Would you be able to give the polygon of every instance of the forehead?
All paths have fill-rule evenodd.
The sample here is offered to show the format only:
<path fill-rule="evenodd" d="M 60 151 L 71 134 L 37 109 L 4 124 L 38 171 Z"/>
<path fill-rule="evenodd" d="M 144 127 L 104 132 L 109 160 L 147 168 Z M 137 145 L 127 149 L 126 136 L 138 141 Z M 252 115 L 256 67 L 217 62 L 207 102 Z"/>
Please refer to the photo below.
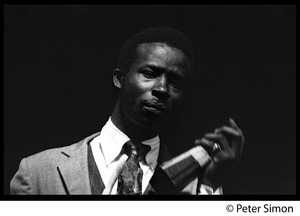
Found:
<path fill-rule="evenodd" d="M 174 66 L 179 67 L 186 70 L 189 70 L 190 65 L 190 61 L 187 57 L 181 50 L 163 43 L 155 42 L 157 43 L 145 43 L 139 44 L 136 50 L 137 52 L 137 60 L 140 61 L 144 61 L 148 62 L 151 61 L 155 63 L 155 62 L 159 64 L 163 64 L 167 66 Z"/>

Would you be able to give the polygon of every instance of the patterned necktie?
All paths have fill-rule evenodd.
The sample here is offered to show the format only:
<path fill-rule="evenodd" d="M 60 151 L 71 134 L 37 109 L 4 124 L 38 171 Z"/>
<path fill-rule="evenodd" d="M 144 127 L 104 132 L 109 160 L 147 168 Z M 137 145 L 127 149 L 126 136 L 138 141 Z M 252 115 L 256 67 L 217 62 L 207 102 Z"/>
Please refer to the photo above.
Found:
<path fill-rule="evenodd" d="M 120 195 L 141 195 L 142 193 L 142 184 L 143 172 L 141 168 L 140 169 L 139 161 L 143 160 L 146 154 L 150 149 L 150 146 L 143 145 L 141 144 L 137 146 L 130 140 L 124 144 L 123 149 L 124 153 L 128 155 L 128 158 L 125 165 L 124 169 L 120 175 L 118 179 L 118 183 L 117 194 Z"/>

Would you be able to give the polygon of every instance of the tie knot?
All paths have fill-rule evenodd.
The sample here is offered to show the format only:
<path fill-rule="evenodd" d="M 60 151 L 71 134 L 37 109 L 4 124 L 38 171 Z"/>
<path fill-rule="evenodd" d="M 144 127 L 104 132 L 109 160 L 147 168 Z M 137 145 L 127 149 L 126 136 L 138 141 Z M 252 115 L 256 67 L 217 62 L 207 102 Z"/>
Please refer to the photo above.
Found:
<path fill-rule="evenodd" d="M 145 157 L 147 153 L 151 150 L 151 147 L 138 142 L 133 142 L 131 139 L 124 144 L 123 149 L 127 155 L 132 157 L 133 155 L 138 157 L 138 161 L 142 161 Z"/>
<path fill-rule="evenodd" d="M 127 155 L 131 155 L 133 152 L 133 154 L 137 154 L 137 147 L 135 143 L 134 143 L 130 140 L 126 142 L 123 147 L 124 150 Z"/>

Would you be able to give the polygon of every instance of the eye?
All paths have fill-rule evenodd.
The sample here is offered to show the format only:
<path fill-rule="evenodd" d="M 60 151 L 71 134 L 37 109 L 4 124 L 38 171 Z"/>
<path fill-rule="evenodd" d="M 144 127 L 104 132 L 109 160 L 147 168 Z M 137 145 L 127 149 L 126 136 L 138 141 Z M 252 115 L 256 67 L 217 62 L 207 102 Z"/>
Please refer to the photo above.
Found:
<path fill-rule="evenodd" d="M 184 83 L 178 80 L 176 81 L 171 81 L 170 84 L 173 88 L 178 89 L 178 90 L 183 89 L 184 84 L 182 84 Z"/>
<path fill-rule="evenodd" d="M 177 76 L 173 75 L 175 76 L 170 76 L 169 79 L 169 83 L 172 87 L 176 89 L 181 90 L 184 88 L 185 84 L 185 79 L 184 79 L 179 76 Z"/>
<path fill-rule="evenodd" d="M 143 70 L 140 72 L 142 73 L 144 77 L 149 78 L 153 78 L 157 77 L 158 74 L 154 71 L 147 69 Z"/>

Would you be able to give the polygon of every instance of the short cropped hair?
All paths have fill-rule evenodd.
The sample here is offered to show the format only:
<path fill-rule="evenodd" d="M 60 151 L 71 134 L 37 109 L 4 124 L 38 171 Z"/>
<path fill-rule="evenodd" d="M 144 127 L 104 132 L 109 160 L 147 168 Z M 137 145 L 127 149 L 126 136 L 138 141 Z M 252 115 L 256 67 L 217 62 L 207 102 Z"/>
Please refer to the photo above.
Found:
<path fill-rule="evenodd" d="M 145 43 L 152 43 L 159 42 L 167 44 L 169 46 L 174 47 L 182 51 L 187 57 L 190 61 L 192 67 L 193 63 L 193 50 L 191 42 L 185 34 L 180 31 L 166 26 L 150 28 L 136 34 L 126 41 L 121 50 L 118 57 L 117 67 L 127 73 L 137 54 L 136 49 L 140 44 Z"/>

